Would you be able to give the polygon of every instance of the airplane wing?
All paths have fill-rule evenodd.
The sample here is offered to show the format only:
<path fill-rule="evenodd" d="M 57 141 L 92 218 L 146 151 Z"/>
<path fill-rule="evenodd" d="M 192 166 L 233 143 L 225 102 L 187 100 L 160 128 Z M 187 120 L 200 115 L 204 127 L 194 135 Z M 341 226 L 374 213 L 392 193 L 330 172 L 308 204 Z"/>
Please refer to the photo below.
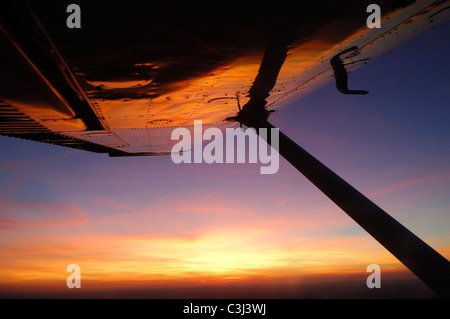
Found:
<path fill-rule="evenodd" d="M 293 6 L 280 2 L 260 5 L 227 2 L 224 6 L 200 6 L 184 1 L 147 2 L 131 0 L 120 4 L 95 1 L 76 1 L 81 9 L 81 28 L 69 28 L 65 22 L 70 14 L 66 10 L 71 1 L 17 1 L 2 1 L 0 15 L 0 41 L 1 45 L 0 74 L 0 134 L 116 156 L 151 155 L 170 154 L 175 141 L 170 140 L 174 127 L 193 129 L 194 120 L 202 120 L 204 128 L 211 126 L 223 129 L 237 125 L 227 120 L 238 113 L 238 101 L 242 106 L 259 94 L 267 101 L 266 110 L 277 111 L 297 101 L 319 88 L 335 80 L 331 59 L 351 47 L 358 48 L 339 57 L 349 72 L 360 67 L 418 34 L 449 19 L 449 1 L 424 0 L 420 1 L 402 0 L 376 1 L 382 10 L 381 28 L 368 28 L 366 10 L 371 1 L 351 0 L 344 2 L 300 2 Z M 274 55 L 274 69 L 264 66 L 265 74 L 258 73 L 267 47 L 271 41 L 278 41 L 274 48 L 283 52 Z"/>

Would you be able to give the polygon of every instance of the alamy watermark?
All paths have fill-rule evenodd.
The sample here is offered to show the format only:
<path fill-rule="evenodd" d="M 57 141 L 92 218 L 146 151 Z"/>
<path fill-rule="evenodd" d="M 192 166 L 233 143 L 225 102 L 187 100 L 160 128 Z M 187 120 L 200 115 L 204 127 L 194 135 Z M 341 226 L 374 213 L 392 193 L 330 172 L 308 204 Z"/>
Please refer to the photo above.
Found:
<path fill-rule="evenodd" d="M 381 9 L 379 5 L 375 4 L 371 4 L 367 7 L 366 12 L 368 13 L 372 13 L 367 17 L 366 22 L 367 26 L 372 29 L 375 28 L 381 28 Z"/>
<path fill-rule="evenodd" d="M 241 128 L 226 128 L 224 137 L 223 131 L 218 128 L 212 127 L 208 128 L 203 131 L 202 120 L 194 120 L 193 135 L 188 128 L 182 127 L 173 130 L 171 136 L 171 140 L 180 140 L 173 146 L 171 158 L 173 162 L 177 164 L 184 163 L 247 163 L 255 163 L 259 162 L 266 165 L 260 167 L 260 174 L 273 174 L 277 172 L 279 168 L 279 130 L 276 128 L 270 128 L 271 149 L 266 142 L 269 133 L 267 128 L 259 128 L 259 138 L 254 128 L 248 128 L 245 130 Z M 211 141 L 206 145 L 202 147 L 202 141 Z M 246 156 L 246 150 L 248 150 L 248 156 Z"/>
<path fill-rule="evenodd" d="M 74 28 L 78 29 L 81 28 L 81 9 L 79 5 L 77 4 L 71 4 L 67 6 L 66 12 L 71 14 L 66 18 L 66 24 L 69 29 L 74 29 Z"/>
<path fill-rule="evenodd" d="M 68 277 L 66 281 L 66 283 L 67 287 L 71 289 L 74 288 L 81 288 L 81 270 L 79 265 L 75 264 L 71 264 L 67 266 L 66 271 L 71 273 Z"/>

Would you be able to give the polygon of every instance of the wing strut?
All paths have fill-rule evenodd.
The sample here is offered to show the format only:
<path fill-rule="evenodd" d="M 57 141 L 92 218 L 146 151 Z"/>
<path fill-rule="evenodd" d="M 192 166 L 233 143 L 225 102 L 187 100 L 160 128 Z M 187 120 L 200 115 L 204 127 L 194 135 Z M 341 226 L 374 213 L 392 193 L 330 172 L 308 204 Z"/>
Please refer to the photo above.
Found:
<path fill-rule="evenodd" d="M 279 131 L 279 145 L 278 150 L 281 155 L 365 230 L 371 235 L 438 295 L 443 298 L 450 298 L 450 262 L 366 197 L 284 134 Z M 229 119 L 237 121 L 249 127 L 254 127 L 259 134 L 261 128 L 271 129 L 275 128 L 267 121 L 270 113 L 265 107 L 266 103 L 265 99 L 274 86 L 278 75 L 287 53 L 289 41 L 271 41 L 268 46 L 253 86 L 249 91 L 250 99 L 247 104 L 243 106 L 237 116 Z M 270 133 L 263 137 L 271 146 Z"/>

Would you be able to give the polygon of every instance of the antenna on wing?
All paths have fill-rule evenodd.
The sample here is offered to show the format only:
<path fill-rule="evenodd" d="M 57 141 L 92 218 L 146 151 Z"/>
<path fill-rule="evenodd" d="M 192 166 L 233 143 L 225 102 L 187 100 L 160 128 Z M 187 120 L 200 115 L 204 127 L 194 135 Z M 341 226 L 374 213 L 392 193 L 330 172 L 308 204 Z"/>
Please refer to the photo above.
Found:
<path fill-rule="evenodd" d="M 355 45 L 337 54 L 331 58 L 330 63 L 333 68 L 336 81 L 336 86 L 339 91 L 344 94 L 349 94 L 364 95 L 370 92 L 363 90 L 348 90 L 348 73 L 340 56 L 344 54 L 358 49 Z"/>

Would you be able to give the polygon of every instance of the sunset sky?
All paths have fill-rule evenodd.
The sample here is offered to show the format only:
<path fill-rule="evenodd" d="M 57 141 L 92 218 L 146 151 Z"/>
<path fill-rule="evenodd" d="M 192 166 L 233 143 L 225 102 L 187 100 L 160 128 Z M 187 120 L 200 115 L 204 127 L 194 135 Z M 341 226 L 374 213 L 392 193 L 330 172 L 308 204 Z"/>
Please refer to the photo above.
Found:
<path fill-rule="evenodd" d="M 182 297 L 339 297 L 383 296 L 428 297 L 433 296 L 430 290 L 287 162 L 281 159 L 278 174 L 259 175 L 260 164 L 174 164 L 169 156 L 113 158 L 109 156 L 0 136 L 0 296 L 49 296 Z M 333 83 L 271 116 L 270 122 L 359 190 L 448 259 L 450 255 L 450 119 L 449 43 L 450 23 L 421 35 L 350 74 L 349 88 L 369 90 L 366 96 L 340 95 Z M 366 267 L 378 263 L 382 272 L 382 287 L 377 291 L 366 288 Z M 66 266 L 77 263 L 81 269 L 81 289 L 68 289 Z"/>

